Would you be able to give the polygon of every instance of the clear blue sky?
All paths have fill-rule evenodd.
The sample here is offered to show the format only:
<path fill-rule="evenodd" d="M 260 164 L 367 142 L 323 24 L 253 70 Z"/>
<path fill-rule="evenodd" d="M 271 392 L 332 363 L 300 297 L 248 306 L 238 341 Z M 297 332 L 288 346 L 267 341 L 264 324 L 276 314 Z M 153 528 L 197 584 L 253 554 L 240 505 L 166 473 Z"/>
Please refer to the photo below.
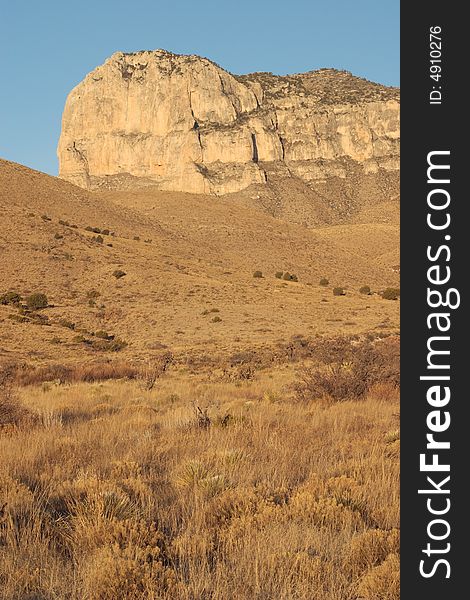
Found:
<path fill-rule="evenodd" d="M 87 73 L 116 51 L 132 51 L 161 48 L 178 53 L 198 54 L 210 58 L 228 70 L 238 74 L 256 71 L 271 71 L 278 74 L 301 72 L 323 67 L 347 69 L 360 76 L 389 85 L 399 85 L 399 0 L 241 0 L 230 2 L 223 0 L 13 0 L 0 0 L 0 54 L 2 61 L 0 88 L 0 156 L 52 174 L 57 174 L 56 146 L 60 132 L 61 115 L 67 94 Z"/>

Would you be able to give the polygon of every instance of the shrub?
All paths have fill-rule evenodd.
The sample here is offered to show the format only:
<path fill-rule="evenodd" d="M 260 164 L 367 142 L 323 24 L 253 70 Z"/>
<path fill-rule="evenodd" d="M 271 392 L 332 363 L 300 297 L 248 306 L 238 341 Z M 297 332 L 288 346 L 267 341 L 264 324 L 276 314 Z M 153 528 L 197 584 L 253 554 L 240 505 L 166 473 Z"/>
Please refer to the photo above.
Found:
<path fill-rule="evenodd" d="M 382 293 L 382 298 L 388 300 L 397 300 L 400 296 L 400 290 L 401 289 L 397 288 L 387 287 Z"/>
<path fill-rule="evenodd" d="M 127 347 L 128 343 L 125 341 L 118 338 L 113 338 L 115 339 L 103 340 L 104 341 L 99 340 L 93 341 L 92 346 L 96 349 L 103 350 L 113 352 L 117 352 Z"/>
<path fill-rule="evenodd" d="M 12 291 L 10 291 L 0 296 L 0 304 L 3 305 L 13 305 L 18 306 L 20 303 L 22 299 L 21 295 L 19 293 Z"/>
<path fill-rule="evenodd" d="M 100 244 L 103 244 L 104 240 L 102 236 L 100 235 L 96 236 L 94 236 L 92 237 L 92 241 Z"/>
<path fill-rule="evenodd" d="M 18 426 L 32 419 L 32 413 L 20 403 L 13 389 L 13 382 L 15 373 L 13 367 L 9 366 L 0 367 L 0 428 L 7 426 Z"/>
<path fill-rule="evenodd" d="M 102 235 L 106 235 L 106 236 L 110 235 L 110 230 L 108 229 L 103 229 L 101 232 Z"/>
<path fill-rule="evenodd" d="M 30 315 L 30 322 L 31 322 L 37 325 L 49 325 L 49 318 L 46 316 L 38 313 L 34 313 Z"/>
<path fill-rule="evenodd" d="M 58 240 L 63 239 L 64 236 L 63 235 L 59 233 L 55 233 L 54 238 L 54 239 Z"/>
<path fill-rule="evenodd" d="M 211 318 L 211 322 L 215 323 L 220 322 L 222 321 L 221 317 L 217 316 L 215 316 L 215 318 L 214 316 L 212 320 Z"/>
<path fill-rule="evenodd" d="M 320 279 L 319 284 L 319 285 L 324 286 L 328 286 L 329 284 L 329 280 L 326 278 L 324 277 Z"/>
<path fill-rule="evenodd" d="M 341 287 L 335 287 L 333 290 L 333 295 L 336 296 L 344 296 L 345 294 L 344 289 Z"/>
<path fill-rule="evenodd" d="M 174 358 L 171 352 L 166 352 L 161 355 L 149 361 L 145 368 L 141 372 L 141 378 L 144 382 L 144 387 L 149 391 L 153 389 L 157 380 L 165 373 L 173 362 Z"/>
<path fill-rule="evenodd" d="M 16 322 L 23 323 L 30 321 L 30 320 L 27 316 L 19 314 L 11 314 L 7 316 L 11 320 Z"/>
<path fill-rule="evenodd" d="M 282 271 L 278 271 L 277 273 L 276 271 L 275 277 L 278 279 L 282 279 L 283 275 L 283 272 Z"/>
<path fill-rule="evenodd" d="M 88 292 L 87 290 L 86 297 L 89 299 L 95 299 L 99 297 L 101 295 L 99 291 L 95 290 L 89 290 Z"/>
<path fill-rule="evenodd" d="M 293 281 L 297 282 L 298 280 L 298 279 L 297 275 L 293 274 L 288 273 L 290 272 L 285 272 L 282 277 L 283 280 L 288 281 Z"/>
<path fill-rule="evenodd" d="M 197 427 L 205 429 L 211 426 L 211 420 L 208 414 L 208 409 L 202 409 L 198 406 L 194 405 L 194 411 L 195 423 Z"/>
<path fill-rule="evenodd" d="M 60 219 L 59 222 L 60 225 L 69 227 L 70 225 L 71 224 L 67 221 Z"/>
<path fill-rule="evenodd" d="M 133 239 L 135 241 L 140 241 L 140 236 L 134 236 Z"/>
<path fill-rule="evenodd" d="M 109 336 L 108 338 L 104 338 L 100 337 L 97 339 L 91 339 L 82 335 L 79 335 L 74 337 L 74 342 L 78 343 L 82 343 L 97 351 L 102 351 L 117 352 L 123 349 L 129 345 L 125 341 L 118 338 L 114 338 L 114 336 Z M 106 332 L 102 332 L 103 334 Z"/>
<path fill-rule="evenodd" d="M 44 214 L 41 217 L 42 220 L 45 221 L 50 221 L 52 220 L 48 215 Z"/>
<path fill-rule="evenodd" d="M 362 286 L 359 291 L 362 294 L 369 295 L 371 294 L 371 290 L 369 286 L 365 285 L 366 286 Z"/>
<path fill-rule="evenodd" d="M 298 399 L 308 401 L 328 397 L 336 402 L 351 399 L 360 399 L 373 386 L 380 384 L 386 384 L 394 388 L 398 388 L 400 384 L 400 359 L 398 339 L 392 337 L 375 343 L 366 340 L 357 346 L 344 346 L 340 356 L 336 356 L 336 362 L 325 366 L 319 366 L 307 367 L 302 371 L 300 383 L 296 384 L 294 388 Z"/>
<path fill-rule="evenodd" d="M 114 336 L 103 330 L 100 330 L 94 333 L 95 337 L 106 340 L 110 340 L 114 339 Z"/>
<path fill-rule="evenodd" d="M 27 297 L 26 300 L 27 307 L 32 310 L 37 310 L 45 308 L 48 306 L 48 300 L 47 296 L 43 293 L 34 293 Z"/>
<path fill-rule="evenodd" d="M 304 370 L 300 383 L 296 386 L 297 398 L 306 401 L 320 399 L 327 397 L 337 402 L 349 399 L 361 398 L 367 390 L 367 386 L 366 382 L 357 378 L 353 370 L 348 366 L 341 364 L 332 364 L 322 369 L 318 368 Z"/>
<path fill-rule="evenodd" d="M 113 276 L 117 279 L 119 279 L 125 276 L 126 274 L 127 273 L 122 270 L 120 270 L 118 269 L 113 272 Z"/>
<path fill-rule="evenodd" d="M 258 270 L 254 272 L 253 275 L 254 278 L 262 278 L 263 276 L 262 272 Z"/>

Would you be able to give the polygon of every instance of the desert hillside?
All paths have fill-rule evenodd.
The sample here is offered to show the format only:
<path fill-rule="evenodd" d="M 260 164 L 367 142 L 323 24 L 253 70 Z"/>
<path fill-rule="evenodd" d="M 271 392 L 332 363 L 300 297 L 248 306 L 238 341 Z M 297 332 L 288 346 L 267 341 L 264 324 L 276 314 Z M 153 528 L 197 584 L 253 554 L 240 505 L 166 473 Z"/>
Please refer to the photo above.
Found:
<path fill-rule="evenodd" d="M 24 300 L 29 294 L 46 293 L 49 307 L 30 312 L 20 305 L 8 304 L 0 306 L 2 358 L 40 363 L 52 360 L 77 361 L 112 355 L 104 342 L 96 343 L 96 332 L 121 340 L 120 357 L 144 358 L 166 347 L 179 354 L 204 353 L 230 353 L 247 348 L 288 343 L 293 336 L 333 335 L 338 332 L 395 331 L 398 326 L 398 303 L 358 292 L 366 284 L 374 293 L 398 284 L 397 202 L 382 203 L 383 210 L 367 206 L 358 221 L 313 228 L 283 220 L 242 192 L 221 198 L 162 191 L 151 188 L 131 191 L 89 192 L 61 180 L 3 160 L 0 164 L 0 201 L 3 218 L 0 224 L 2 263 L 2 293 L 17 292 Z M 276 278 L 278 272 L 295 274 L 297 282 Z M 345 296 L 333 296 L 334 286 L 344 287 Z M 320 278 L 328 278 L 329 285 L 319 286 Z M 260 270 L 263 277 L 253 277 Z"/>

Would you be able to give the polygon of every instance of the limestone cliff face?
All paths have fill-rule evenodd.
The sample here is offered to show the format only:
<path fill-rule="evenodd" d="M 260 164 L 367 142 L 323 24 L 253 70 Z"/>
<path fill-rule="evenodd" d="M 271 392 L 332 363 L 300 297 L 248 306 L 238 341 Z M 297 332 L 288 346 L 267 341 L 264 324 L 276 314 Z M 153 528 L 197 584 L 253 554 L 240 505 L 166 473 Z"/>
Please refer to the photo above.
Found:
<path fill-rule="evenodd" d="M 271 172 L 281 169 L 287 176 L 298 177 L 307 183 L 323 181 L 331 176 L 346 177 L 349 169 L 358 167 L 366 173 L 398 169 L 399 141 L 399 94 L 397 89 L 389 88 L 357 78 L 346 72 L 323 70 L 289 76 L 275 76 L 266 72 L 236 77 L 207 59 L 194 56 L 181 56 L 158 50 L 130 54 L 116 53 L 92 72 L 69 94 L 64 111 L 58 151 L 60 177 L 86 188 L 156 185 L 162 189 L 201 193 L 223 194 L 240 190 L 254 183 L 265 183 Z"/>

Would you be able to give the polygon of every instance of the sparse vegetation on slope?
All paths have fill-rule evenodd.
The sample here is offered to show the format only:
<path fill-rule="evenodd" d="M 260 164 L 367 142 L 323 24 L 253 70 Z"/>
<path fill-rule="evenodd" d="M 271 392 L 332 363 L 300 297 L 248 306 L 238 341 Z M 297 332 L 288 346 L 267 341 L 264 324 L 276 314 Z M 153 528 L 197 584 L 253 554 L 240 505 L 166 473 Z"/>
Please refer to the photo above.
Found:
<path fill-rule="evenodd" d="M 8 371 L 8 384 L 0 394 L 0 592 L 9 600 L 116 600 L 150 598 L 157 600 L 250 600 L 254 598 L 398 600 L 398 397 L 396 357 L 399 303 L 358 292 L 365 281 L 376 291 L 398 286 L 395 221 L 376 223 L 372 205 L 370 221 L 310 229 L 302 216 L 312 206 L 299 195 L 288 195 L 299 221 L 287 222 L 280 213 L 260 210 L 250 192 L 220 199 L 147 190 L 132 192 L 90 194 L 64 182 L 0 160 L 0 200 L 5 215 L 0 227 L 4 239 L 0 307 L 0 362 Z M 349 291 L 343 298 L 332 298 L 332 288 L 316 285 L 325 274 Z M 37 292 L 48 294 L 46 301 L 28 307 L 25 300 Z M 265 278 L 252 278 L 254 268 L 262 269 Z M 116 232 L 111 245 L 103 242 L 110 231 Z"/>

